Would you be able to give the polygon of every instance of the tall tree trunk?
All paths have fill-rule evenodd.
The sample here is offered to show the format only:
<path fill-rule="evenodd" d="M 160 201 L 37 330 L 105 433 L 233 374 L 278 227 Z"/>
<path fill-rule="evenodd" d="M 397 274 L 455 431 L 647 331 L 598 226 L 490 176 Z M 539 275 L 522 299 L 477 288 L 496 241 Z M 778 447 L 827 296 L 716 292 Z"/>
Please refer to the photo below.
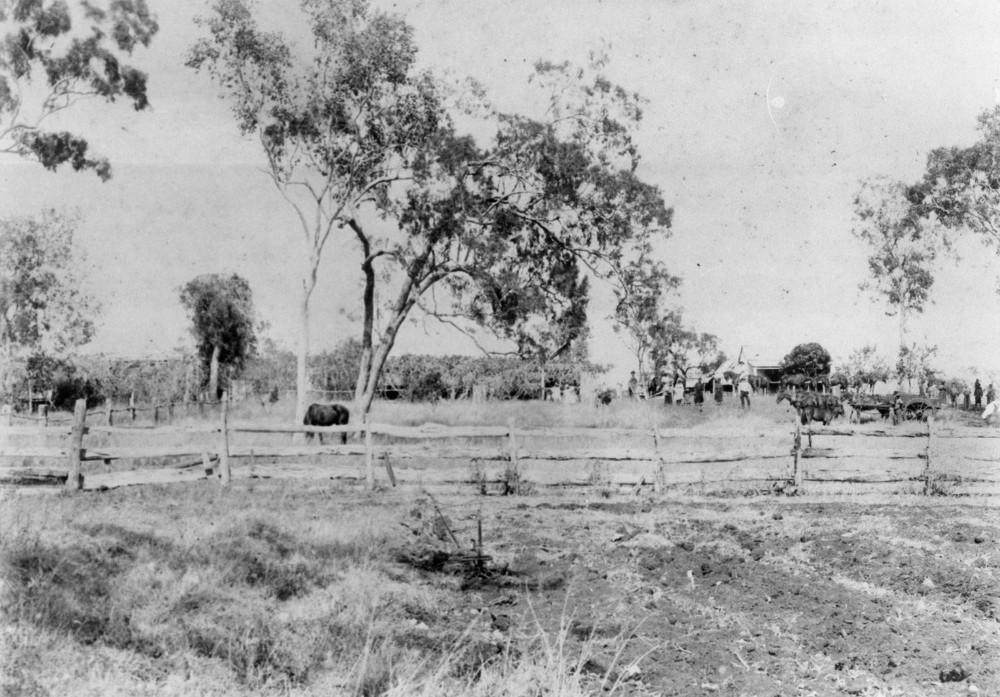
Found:
<path fill-rule="evenodd" d="M 209 383 L 208 388 L 210 401 L 214 401 L 218 399 L 219 373 L 219 358 L 221 351 L 221 346 L 214 345 L 210 361 Z"/>
<path fill-rule="evenodd" d="M 359 366 L 358 377 L 355 388 L 355 405 L 360 409 L 368 386 L 368 382 L 372 373 L 372 363 L 374 350 L 373 343 L 373 333 L 375 309 L 375 276 L 372 261 L 367 255 L 362 267 L 365 279 L 365 284 L 363 296 L 364 312 L 362 334 L 362 349 Z M 366 407 L 362 412 L 367 413 Z"/>
<path fill-rule="evenodd" d="M 362 409 L 361 405 L 368 386 L 367 383 L 372 372 L 373 346 L 373 335 L 375 311 L 375 275 L 370 241 L 356 220 L 350 220 L 350 226 L 354 231 L 362 247 L 363 260 L 362 266 L 365 282 L 363 294 L 363 305 L 362 348 L 358 371 L 358 377 L 355 387 L 355 407 L 362 413 L 367 413 L 367 408 Z"/>
<path fill-rule="evenodd" d="M 310 388 L 307 369 L 310 337 L 309 328 L 309 307 L 311 296 L 316 284 L 319 259 L 318 253 L 314 249 L 310 256 L 309 267 L 303 281 L 302 291 L 299 304 L 299 316 L 300 330 L 297 354 L 296 371 L 296 400 L 295 425 L 302 424 L 306 414 L 308 394 Z"/>

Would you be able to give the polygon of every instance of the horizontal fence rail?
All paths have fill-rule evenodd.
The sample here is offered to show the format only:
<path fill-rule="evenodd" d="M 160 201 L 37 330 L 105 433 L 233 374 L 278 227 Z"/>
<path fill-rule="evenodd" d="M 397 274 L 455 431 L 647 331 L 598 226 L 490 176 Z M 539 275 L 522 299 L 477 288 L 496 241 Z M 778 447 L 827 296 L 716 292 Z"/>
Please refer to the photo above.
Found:
<path fill-rule="evenodd" d="M 988 440 L 1000 438 L 1000 430 L 935 426 L 932 420 L 918 430 L 903 428 L 828 427 L 763 430 L 740 432 L 670 428 L 518 428 L 514 426 L 446 426 L 439 424 L 412 426 L 372 423 L 317 427 L 230 422 L 227 399 L 217 403 L 193 402 L 189 404 L 221 407 L 219 422 L 177 426 L 118 426 L 86 422 L 102 412 L 85 410 L 79 402 L 72 421 L 48 426 L 0 425 L 0 459 L 63 460 L 67 467 L 0 466 L 0 482 L 29 484 L 65 482 L 68 488 L 102 489 L 133 484 L 182 482 L 213 477 L 228 482 L 233 475 L 232 462 L 240 461 L 240 476 L 362 478 L 372 486 L 376 460 L 383 464 L 391 483 L 401 474 L 404 481 L 469 483 L 475 477 L 452 466 L 446 472 L 420 465 L 423 460 L 465 460 L 475 467 L 503 467 L 505 471 L 532 463 L 546 463 L 530 472 L 532 481 L 553 486 L 600 482 L 653 488 L 696 483 L 784 483 L 798 488 L 804 483 L 923 483 L 925 493 L 932 493 L 933 482 L 945 475 L 964 482 L 1000 483 L 995 448 Z M 353 434 L 356 440 L 348 444 L 311 442 L 249 444 L 236 441 L 240 435 L 326 435 Z M 84 463 L 168 458 L 185 459 L 183 464 L 141 467 L 130 471 L 80 472 Z M 316 467 L 299 463 L 262 461 L 321 456 L 364 457 L 364 468 L 344 462 Z M 965 463 L 961 472 L 940 470 L 931 443 L 952 438 L 949 455 Z M 83 439 L 141 436 L 147 445 L 107 445 Z M 587 446 L 587 442 L 631 440 L 642 446 Z M 813 447 L 813 439 L 833 439 L 837 447 Z M 498 470 L 485 478 L 495 482 L 510 474 Z M 9 444 L 12 437 L 34 439 L 30 444 Z M 592 467 L 611 466 L 626 468 L 598 472 Z M 573 442 L 553 446 L 551 440 Z M 734 442 L 720 448 L 718 441 Z"/>

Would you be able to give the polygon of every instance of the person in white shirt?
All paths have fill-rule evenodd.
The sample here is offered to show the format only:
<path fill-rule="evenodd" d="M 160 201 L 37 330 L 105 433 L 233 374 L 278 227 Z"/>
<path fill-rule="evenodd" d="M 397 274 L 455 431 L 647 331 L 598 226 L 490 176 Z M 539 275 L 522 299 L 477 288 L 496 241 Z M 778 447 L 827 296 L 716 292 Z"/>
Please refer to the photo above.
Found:
<path fill-rule="evenodd" d="M 751 385 L 747 375 L 744 374 L 740 379 L 738 385 L 738 389 L 740 396 L 740 402 L 741 408 L 750 408 L 750 401 Z"/>

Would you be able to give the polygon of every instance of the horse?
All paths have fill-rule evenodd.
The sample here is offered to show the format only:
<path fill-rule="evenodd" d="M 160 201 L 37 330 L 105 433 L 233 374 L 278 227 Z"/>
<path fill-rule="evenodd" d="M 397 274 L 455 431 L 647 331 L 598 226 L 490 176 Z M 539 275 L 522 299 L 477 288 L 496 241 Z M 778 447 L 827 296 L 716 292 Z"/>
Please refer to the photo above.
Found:
<path fill-rule="evenodd" d="M 336 403 L 321 404 L 313 403 L 308 408 L 302 424 L 309 426 L 322 426 L 346 425 L 349 423 L 350 413 L 347 407 Z M 347 444 L 347 433 L 341 433 L 341 444 Z M 306 440 L 311 442 L 314 433 L 306 433 Z M 323 433 L 319 434 L 320 444 L 323 444 Z"/>
<path fill-rule="evenodd" d="M 841 400 L 835 396 L 830 394 L 804 393 L 791 393 L 783 390 L 778 393 L 777 403 L 787 400 L 791 406 L 795 408 L 802 425 L 807 425 L 811 421 L 822 421 L 825 425 L 829 425 L 833 418 L 839 415 L 843 416 L 845 412 Z"/>

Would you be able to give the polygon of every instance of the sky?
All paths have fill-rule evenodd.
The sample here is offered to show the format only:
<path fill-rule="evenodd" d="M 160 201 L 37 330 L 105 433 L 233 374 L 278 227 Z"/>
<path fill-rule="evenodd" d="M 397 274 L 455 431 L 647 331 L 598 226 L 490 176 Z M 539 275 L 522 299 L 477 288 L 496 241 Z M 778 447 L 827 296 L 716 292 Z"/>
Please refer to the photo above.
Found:
<path fill-rule="evenodd" d="M 782 1 L 737 3 L 708 0 L 510 0 L 382 0 L 377 6 L 403 15 L 414 28 L 421 65 L 452 77 L 473 76 L 485 85 L 499 107 L 515 110 L 523 103 L 530 67 L 538 58 L 582 63 L 592 49 L 609 52 L 608 77 L 648 99 L 640 132 L 641 177 L 659 186 L 674 215 L 670 238 L 658 250 L 670 270 L 684 280 L 675 300 L 695 328 L 716 334 L 730 357 L 745 351 L 779 359 L 799 343 L 817 340 L 840 362 L 863 344 L 874 344 L 890 359 L 898 342 L 898 324 L 878 301 L 858 290 L 866 275 L 866 250 L 852 235 L 852 198 L 861 180 L 878 175 L 913 183 L 920 177 L 931 148 L 974 143 L 976 115 L 1000 101 L 1000 4 L 993 2 Z M 138 52 L 132 62 L 149 73 L 150 112 L 93 101 L 64 112 L 60 124 L 87 136 L 94 151 L 111 158 L 115 178 L 104 184 L 91 174 L 43 171 L 39 165 L 0 155 L 0 216 L 32 214 L 46 207 L 76 209 L 84 217 L 78 234 L 103 311 L 97 336 L 87 350 L 128 356 L 161 355 L 190 340 L 177 289 L 199 273 L 236 272 L 248 278 L 271 337 L 290 349 L 295 345 L 300 260 L 295 253 L 297 221 L 264 172 L 260 147 L 240 137 L 232 117 L 208 78 L 184 67 L 184 51 L 201 34 L 192 18 L 208 10 L 202 1 L 149 0 L 162 27 L 149 50 Z M 1000 299 L 996 291 L 1000 260 L 971 239 L 958 246 L 961 258 L 937 272 L 932 305 L 910 322 L 910 340 L 938 346 L 938 365 L 957 376 L 999 369 Z M 326 252 L 312 312 L 312 346 L 322 350 L 358 333 L 360 308 L 359 252 L 350 245 L 333 243 Z M 626 346 L 608 324 L 609 293 L 598 288 L 591 306 L 591 359 L 615 366 L 615 377 L 633 368 Z M 473 344 L 429 320 L 406 325 L 396 352 L 474 352 Z M 277 21 L 292 4 L 282 0 L 259 0 L 265 16 Z"/>

